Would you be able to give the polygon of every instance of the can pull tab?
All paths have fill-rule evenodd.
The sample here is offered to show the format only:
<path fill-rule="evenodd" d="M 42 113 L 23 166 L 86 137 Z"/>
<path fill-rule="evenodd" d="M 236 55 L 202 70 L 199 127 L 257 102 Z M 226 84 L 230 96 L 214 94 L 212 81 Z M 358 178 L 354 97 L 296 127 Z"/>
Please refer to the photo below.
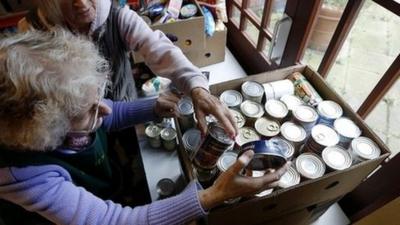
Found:
<path fill-rule="evenodd" d="M 251 132 L 252 131 L 246 130 L 243 134 L 243 136 L 247 139 L 251 138 L 252 137 Z"/>
<path fill-rule="evenodd" d="M 267 126 L 267 129 L 270 131 L 277 131 L 279 128 L 280 127 L 275 124 L 271 124 Z"/>

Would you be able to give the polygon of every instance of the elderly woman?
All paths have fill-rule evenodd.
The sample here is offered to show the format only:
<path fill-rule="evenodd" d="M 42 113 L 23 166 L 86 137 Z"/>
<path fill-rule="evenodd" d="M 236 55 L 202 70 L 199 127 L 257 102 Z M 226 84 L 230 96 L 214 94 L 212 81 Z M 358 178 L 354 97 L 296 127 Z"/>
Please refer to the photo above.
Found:
<path fill-rule="evenodd" d="M 106 86 L 109 69 L 105 60 L 97 54 L 96 49 L 89 41 L 60 30 L 44 33 L 34 31 L 0 39 L 0 210 L 0 216 L 6 224 L 38 224 L 31 215 L 35 215 L 57 224 L 181 224 L 205 215 L 206 211 L 228 199 L 253 193 L 272 186 L 285 171 L 287 166 L 258 178 L 245 177 L 238 174 L 252 158 L 253 152 L 245 152 L 232 167 L 218 178 L 214 185 L 204 190 L 195 182 L 190 183 L 183 192 L 173 197 L 135 208 L 124 207 L 112 200 L 120 179 L 115 172 L 116 168 L 108 157 L 105 132 L 123 128 L 160 116 L 166 115 L 169 111 L 164 109 L 174 104 L 173 98 L 165 101 L 146 100 L 131 102 L 115 102 L 102 98 Z"/>
<path fill-rule="evenodd" d="M 135 51 L 142 55 L 146 64 L 155 74 L 169 78 L 182 91 L 187 95 L 192 97 L 200 129 L 204 134 L 207 129 L 205 116 L 212 113 L 221 123 L 230 136 L 234 137 L 237 133 L 234 121 L 227 108 L 220 103 L 218 99 L 208 93 L 208 82 L 199 69 L 192 64 L 182 53 L 180 49 L 174 46 L 161 31 L 152 31 L 144 21 L 133 11 L 126 7 L 120 8 L 114 5 L 112 0 L 39 0 L 38 10 L 31 11 L 26 18 L 19 23 L 20 30 L 26 30 L 32 28 L 43 30 L 51 30 L 54 25 L 59 25 L 69 29 L 74 32 L 89 36 L 100 48 L 101 52 L 110 63 L 112 72 L 111 78 L 112 84 L 110 91 L 106 96 L 113 100 L 133 100 L 136 95 L 129 61 L 127 55 L 127 51 Z"/>

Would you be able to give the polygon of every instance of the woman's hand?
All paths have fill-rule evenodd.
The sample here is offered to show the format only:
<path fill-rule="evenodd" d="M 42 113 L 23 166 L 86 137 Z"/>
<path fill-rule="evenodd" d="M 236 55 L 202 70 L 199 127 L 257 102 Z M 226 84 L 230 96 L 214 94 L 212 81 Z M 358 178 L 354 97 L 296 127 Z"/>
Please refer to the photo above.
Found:
<path fill-rule="evenodd" d="M 166 93 L 161 93 L 158 98 L 155 106 L 154 111 L 157 116 L 161 118 L 176 117 L 180 116 L 179 115 L 178 103 L 180 99 L 180 96 L 171 92 L 164 92 Z"/>
<path fill-rule="evenodd" d="M 263 190 L 275 187 L 282 175 L 286 172 L 290 165 L 290 163 L 286 163 L 283 167 L 275 171 L 256 178 L 242 175 L 240 173 L 247 165 L 253 157 L 254 153 L 253 151 L 247 151 L 239 157 L 239 159 L 225 172 L 220 175 L 212 186 L 199 192 L 199 196 L 200 202 L 205 210 L 210 209 L 230 199 L 242 196 L 248 196 L 252 194 L 258 193 Z"/>

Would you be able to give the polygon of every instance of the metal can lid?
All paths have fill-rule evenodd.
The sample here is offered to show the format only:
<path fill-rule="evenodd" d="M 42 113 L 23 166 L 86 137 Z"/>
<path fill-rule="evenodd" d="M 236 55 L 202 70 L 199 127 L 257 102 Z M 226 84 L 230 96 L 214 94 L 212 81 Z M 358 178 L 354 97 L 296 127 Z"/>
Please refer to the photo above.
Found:
<path fill-rule="evenodd" d="M 265 105 L 265 109 L 268 114 L 275 118 L 285 118 L 288 113 L 288 109 L 284 103 L 278 100 L 272 99 L 270 100 L 268 100 Z"/>
<path fill-rule="evenodd" d="M 146 135 L 151 138 L 159 136 L 161 132 L 161 128 L 157 125 L 150 125 L 146 127 L 145 132 Z"/>
<path fill-rule="evenodd" d="M 240 154 L 245 152 L 249 150 L 254 150 L 254 155 L 248 166 L 250 168 L 253 170 L 258 170 L 277 169 L 281 167 L 286 163 L 286 159 L 281 150 L 278 146 L 271 142 L 267 140 L 258 140 L 247 143 L 243 145 Z"/>
<path fill-rule="evenodd" d="M 208 126 L 208 132 L 211 136 L 222 144 L 228 145 L 232 145 L 234 142 L 227 134 L 223 128 L 219 125 L 216 123 L 210 123 Z"/>
<path fill-rule="evenodd" d="M 192 101 L 189 97 L 184 97 L 178 102 L 178 106 L 180 114 L 183 115 L 189 115 L 193 113 L 194 111 L 194 109 Z"/>
<path fill-rule="evenodd" d="M 238 155 L 237 153 L 230 151 L 226 151 L 228 152 L 223 153 L 220 157 L 217 162 L 217 166 L 220 171 L 225 172 L 231 166 L 236 162 Z"/>
<path fill-rule="evenodd" d="M 246 121 L 244 117 L 239 111 L 231 109 L 229 109 L 230 112 L 238 128 L 240 128 L 244 126 Z"/>
<path fill-rule="evenodd" d="M 184 145 L 185 149 L 190 150 L 188 151 L 193 151 L 197 150 L 201 143 L 201 131 L 195 128 L 190 128 L 192 129 L 187 130 L 182 137 L 182 141 Z"/>
<path fill-rule="evenodd" d="M 346 150 L 340 146 L 332 146 L 330 147 L 326 147 L 322 152 L 322 158 L 328 167 L 334 170 L 343 170 L 349 168 L 352 164 L 352 158 L 350 153 Z"/>
<path fill-rule="evenodd" d="M 240 108 L 243 114 L 248 117 L 253 118 L 257 118 L 261 117 L 264 113 L 264 110 L 262 106 L 258 103 L 250 100 L 246 100 L 241 104 Z"/>
<path fill-rule="evenodd" d="M 241 146 L 246 143 L 253 141 L 260 140 L 261 138 L 253 128 L 247 127 L 241 127 L 243 128 L 239 128 L 239 131 L 237 136 L 235 140 L 238 145 Z"/>
<path fill-rule="evenodd" d="M 160 180 L 159 180 L 156 186 L 158 194 L 162 197 L 166 197 L 170 196 L 174 193 L 175 189 L 175 182 L 168 178 L 164 178 Z"/>
<path fill-rule="evenodd" d="M 339 137 L 335 130 L 328 126 L 323 124 L 317 124 L 312 128 L 311 133 L 312 139 L 319 144 L 323 146 L 327 146 L 327 147 L 336 145 L 339 141 Z"/>
<path fill-rule="evenodd" d="M 299 173 L 302 176 L 309 179 L 315 179 L 323 176 L 325 172 L 326 168 L 324 163 L 320 158 L 320 157 L 313 153 L 303 153 L 297 157 L 295 164 L 296 165 L 296 169 Z"/>
<path fill-rule="evenodd" d="M 277 121 L 269 119 L 265 117 L 260 117 L 262 118 L 257 119 L 254 126 L 255 126 L 256 131 L 260 134 L 267 137 L 270 137 L 278 135 L 280 131 L 280 125 Z"/>
<path fill-rule="evenodd" d="M 242 103 L 243 99 L 241 93 L 235 90 L 226 90 L 221 94 L 219 98 L 221 102 L 225 103 L 228 107 L 234 107 L 238 106 Z"/>
<path fill-rule="evenodd" d="M 294 156 L 295 150 L 294 146 L 291 143 L 284 139 L 280 137 L 274 137 L 270 139 L 270 143 L 271 142 L 280 147 L 282 152 L 287 160 L 289 160 Z"/>
<path fill-rule="evenodd" d="M 259 97 L 263 95 L 264 94 L 264 90 L 263 86 L 259 83 L 254 81 L 247 81 L 242 84 L 241 89 L 243 94 L 252 97 Z"/>
<path fill-rule="evenodd" d="M 351 145 L 351 146 L 353 153 L 364 160 L 374 159 L 379 157 L 381 153 L 381 151 L 377 144 L 369 138 L 362 136 L 352 140 Z"/>
<path fill-rule="evenodd" d="M 350 119 L 346 117 L 340 117 L 334 121 L 334 127 L 337 132 L 341 135 L 350 138 L 356 138 L 360 136 L 361 135 L 361 131 L 359 127 Z"/>
<path fill-rule="evenodd" d="M 318 117 L 318 114 L 313 107 L 306 105 L 301 105 L 297 107 L 296 107 L 293 112 L 293 116 L 298 120 L 302 122 L 313 122 L 317 121 Z"/>
<path fill-rule="evenodd" d="M 193 16 L 196 15 L 197 12 L 197 8 L 195 4 L 187 4 L 183 6 L 182 7 L 180 11 L 182 17 L 188 18 Z"/>
<path fill-rule="evenodd" d="M 343 112 L 343 110 L 341 106 L 335 102 L 330 100 L 326 100 L 319 103 L 317 109 L 319 114 L 324 117 L 330 119 L 336 119 L 342 116 Z"/>
<path fill-rule="evenodd" d="M 305 140 L 306 136 L 306 132 L 303 127 L 292 122 L 286 122 L 282 124 L 281 129 L 281 133 L 284 138 L 290 141 L 297 142 L 301 142 Z"/>
<path fill-rule="evenodd" d="M 281 97 L 280 100 L 281 101 L 287 106 L 288 110 L 293 110 L 298 106 L 303 105 L 304 103 L 300 98 L 294 95 L 285 95 Z"/>
<path fill-rule="evenodd" d="M 162 129 L 160 135 L 161 133 L 161 138 L 164 140 L 169 141 L 175 139 L 177 135 L 177 133 L 174 128 L 170 127 L 169 127 Z"/>
<path fill-rule="evenodd" d="M 282 176 L 278 182 L 278 186 L 281 188 L 287 188 L 295 185 L 300 183 L 300 176 L 299 174 L 294 167 L 290 166 L 286 173 L 282 175 Z"/>

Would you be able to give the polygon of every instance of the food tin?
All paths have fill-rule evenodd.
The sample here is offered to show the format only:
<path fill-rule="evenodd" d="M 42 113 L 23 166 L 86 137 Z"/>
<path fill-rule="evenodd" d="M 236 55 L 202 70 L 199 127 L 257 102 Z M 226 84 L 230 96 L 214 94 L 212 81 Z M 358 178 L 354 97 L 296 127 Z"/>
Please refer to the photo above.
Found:
<path fill-rule="evenodd" d="M 188 153 L 190 158 L 192 158 L 194 153 L 195 153 L 200 145 L 201 141 L 201 131 L 195 128 L 192 128 L 188 130 L 183 134 L 182 139 L 183 145 L 184 147 Z"/>
<path fill-rule="evenodd" d="M 333 146 L 329 147 L 326 147 L 322 152 L 322 158 L 328 169 L 331 171 L 343 170 L 349 168 L 352 164 L 352 157 L 349 151 L 340 146 Z"/>
<path fill-rule="evenodd" d="M 269 138 L 278 135 L 280 131 L 280 125 L 278 121 L 272 120 L 265 117 L 260 117 L 262 118 L 257 119 L 254 126 L 256 131 L 263 136 Z"/>
<path fill-rule="evenodd" d="M 150 145 L 153 148 L 160 148 L 161 146 L 161 139 L 160 137 L 161 129 L 159 126 L 155 125 L 150 125 L 146 127 L 145 132 L 146 135 Z"/>
<path fill-rule="evenodd" d="M 264 90 L 263 86 L 259 83 L 254 81 L 245 81 L 241 86 L 241 91 L 243 95 L 243 96 L 246 100 L 250 100 L 258 103 L 261 104 L 263 95 L 264 95 Z"/>
<path fill-rule="evenodd" d="M 296 169 L 300 175 L 303 179 L 315 179 L 323 176 L 325 173 L 326 168 L 324 163 L 321 158 L 317 155 L 313 153 L 303 153 L 296 158 L 296 162 L 295 163 Z"/>
<path fill-rule="evenodd" d="M 193 171 L 194 173 L 194 175 L 201 184 L 202 184 L 203 188 L 206 188 L 212 185 L 218 174 L 218 168 L 216 167 L 214 167 L 210 169 L 205 169 L 194 165 Z"/>
<path fill-rule="evenodd" d="M 264 115 L 264 110 L 261 104 L 258 103 L 250 100 L 247 100 L 243 102 L 240 107 L 241 111 L 245 117 L 246 119 L 246 125 L 249 126 L 253 127 L 256 120 Z"/>
<path fill-rule="evenodd" d="M 304 142 L 306 138 L 306 132 L 303 127 L 294 123 L 289 121 L 282 124 L 280 131 L 282 136 L 287 140 L 292 143 L 296 150 L 300 149 L 299 148 Z"/>
<path fill-rule="evenodd" d="M 274 137 L 269 140 L 269 141 L 274 144 L 278 146 L 281 150 L 287 161 L 291 161 L 294 157 L 296 154 L 296 152 L 294 146 L 288 141 L 280 137 Z"/>
<path fill-rule="evenodd" d="M 340 117 L 334 121 L 334 129 L 338 132 L 340 139 L 339 145 L 347 149 L 349 147 L 351 140 L 358 137 L 361 135 L 361 131 L 359 127 L 350 119 L 346 117 Z"/>
<path fill-rule="evenodd" d="M 293 120 L 302 126 L 305 130 L 307 134 L 310 134 L 311 130 L 315 124 L 317 124 L 318 117 L 318 113 L 316 111 L 313 107 L 306 105 L 303 105 L 296 107 L 293 112 Z"/>
<path fill-rule="evenodd" d="M 238 134 L 235 139 L 236 143 L 240 146 L 241 146 L 246 143 L 253 141 L 260 140 L 261 138 L 258 134 L 253 128 L 247 127 L 241 127 L 243 128 L 239 128 Z"/>
<path fill-rule="evenodd" d="M 320 102 L 324 101 L 323 100 L 319 94 L 309 82 L 301 73 L 297 72 L 296 72 L 292 74 L 287 77 L 293 82 L 295 91 L 294 91 L 296 95 L 300 97 L 304 102 L 312 106 L 317 106 Z"/>
<path fill-rule="evenodd" d="M 272 193 L 273 191 L 272 187 L 271 189 L 267 189 L 260 192 L 254 195 L 256 197 L 263 197 L 268 195 Z M 254 177 L 255 178 L 264 176 L 265 172 L 266 171 L 252 171 L 252 177 Z"/>
<path fill-rule="evenodd" d="M 319 118 L 318 123 L 325 124 L 331 126 L 333 126 L 334 121 L 342 116 L 343 112 L 343 110 L 340 105 L 333 101 L 327 100 L 325 100 L 318 104 L 317 110 L 319 115 Z"/>
<path fill-rule="evenodd" d="M 241 154 L 249 150 L 254 150 L 254 157 L 250 162 L 247 167 L 252 170 L 263 171 L 270 169 L 277 169 L 281 167 L 286 163 L 286 159 L 281 150 L 280 146 L 277 145 L 267 140 L 259 140 L 244 144 L 240 153 Z"/>
<path fill-rule="evenodd" d="M 285 95 L 281 97 L 280 100 L 281 101 L 286 105 L 289 111 L 293 111 L 296 107 L 304 104 L 304 102 L 298 97 L 294 95 Z"/>
<path fill-rule="evenodd" d="M 279 100 L 282 96 L 287 95 L 293 95 L 294 93 L 294 87 L 293 82 L 287 79 L 283 79 L 285 80 L 281 80 L 267 83 L 262 84 L 266 95 L 266 99 L 268 100 L 273 99 Z"/>
<path fill-rule="evenodd" d="M 329 147 L 337 145 L 339 141 L 339 137 L 335 130 L 328 126 L 323 124 L 318 124 L 312 128 L 311 135 L 309 139 L 307 141 L 304 147 L 302 152 L 310 152 L 314 153 L 318 155 L 321 155 L 322 151 L 327 147 Z"/>
<path fill-rule="evenodd" d="M 161 138 L 163 147 L 167 150 L 170 151 L 171 151 L 175 150 L 176 146 L 176 140 L 177 134 L 175 130 L 171 127 L 167 127 L 167 128 L 162 129 L 160 133 Z"/>
<path fill-rule="evenodd" d="M 290 166 L 285 174 L 284 173 L 278 182 L 278 187 L 282 189 L 285 188 L 286 188 L 299 184 L 301 179 L 300 175 L 293 166 Z"/>
<path fill-rule="evenodd" d="M 243 101 L 243 98 L 241 93 L 235 90 L 226 90 L 221 94 L 219 98 L 222 103 L 226 104 L 229 108 L 233 108 L 240 109 L 240 105 Z"/>
<path fill-rule="evenodd" d="M 246 120 L 242 114 L 238 111 L 233 109 L 229 109 L 230 112 L 236 124 L 237 128 L 240 128 L 244 126 L 246 122 Z"/>
<path fill-rule="evenodd" d="M 178 107 L 180 115 L 178 118 L 178 121 L 180 125 L 181 131 L 184 132 L 189 129 L 195 127 L 194 113 L 194 109 L 192 101 L 189 97 L 183 97 L 178 103 Z"/>
<path fill-rule="evenodd" d="M 276 120 L 281 121 L 288 115 L 288 110 L 285 104 L 279 100 L 271 99 L 266 101 L 265 108 L 266 114 L 271 118 Z"/>
<path fill-rule="evenodd" d="M 156 185 L 156 189 L 158 194 L 159 194 L 160 199 L 166 198 L 171 196 L 174 194 L 175 190 L 175 182 L 172 180 L 168 178 L 164 178 L 160 180 L 159 180 Z"/>
<path fill-rule="evenodd" d="M 213 123 L 208 125 L 207 135 L 206 136 L 196 153 L 194 157 L 194 162 L 196 166 L 205 169 L 211 169 L 215 167 L 218 159 L 225 151 L 233 147 L 234 141 L 228 136 L 223 128 L 219 124 Z"/>
<path fill-rule="evenodd" d="M 225 153 L 221 155 L 217 162 L 217 166 L 220 172 L 224 172 L 228 170 L 228 168 L 234 164 L 236 162 L 238 155 L 237 153 L 230 151 L 226 151 Z"/>
<path fill-rule="evenodd" d="M 352 140 L 351 145 L 351 152 L 353 159 L 354 163 L 358 163 L 363 161 L 375 159 L 379 157 L 381 153 L 381 151 L 377 144 L 369 138 L 362 136 Z"/>

